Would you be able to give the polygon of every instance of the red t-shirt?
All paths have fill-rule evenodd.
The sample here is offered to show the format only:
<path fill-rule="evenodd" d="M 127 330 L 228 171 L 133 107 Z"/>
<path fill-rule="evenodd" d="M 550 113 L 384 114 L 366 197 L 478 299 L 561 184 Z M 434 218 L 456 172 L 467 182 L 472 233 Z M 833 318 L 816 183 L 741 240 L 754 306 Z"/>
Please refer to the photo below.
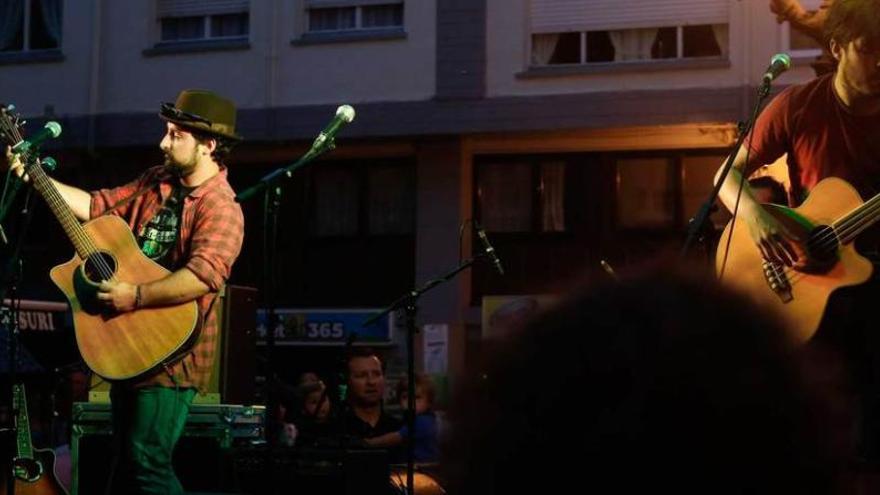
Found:
<path fill-rule="evenodd" d="M 772 100 L 759 117 L 755 126 L 751 152 L 749 170 L 771 163 L 787 152 L 791 187 L 789 198 L 792 205 L 800 205 L 817 182 L 831 176 L 842 178 L 853 185 L 866 200 L 880 192 L 880 115 L 856 116 L 839 99 L 833 88 L 833 74 L 828 74 L 801 85 L 789 87 Z"/>

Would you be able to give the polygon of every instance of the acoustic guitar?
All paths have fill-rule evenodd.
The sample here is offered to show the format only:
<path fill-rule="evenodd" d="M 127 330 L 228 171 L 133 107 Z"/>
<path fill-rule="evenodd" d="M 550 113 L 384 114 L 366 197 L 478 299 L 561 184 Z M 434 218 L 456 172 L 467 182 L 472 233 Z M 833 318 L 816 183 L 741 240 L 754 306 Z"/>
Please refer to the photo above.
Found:
<path fill-rule="evenodd" d="M 16 418 L 17 435 L 16 440 L 16 453 L 13 460 L 12 475 L 14 479 L 14 494 L 19 495 L 67 495 L 68 493 L 58 480 L 55 470 L 55 455 L 51 449 L 34 449 L 32 445 L 24 385 L 16 383 L 13 387 L 13 409 L 18 411 Z M 0 478 L 0 495 L 7 495 L 8 475 L 5 470 L 0 470 L 3 474 Z"/>
<path fill-rule="evenodd" d="M 750 235 L 746 224 L 741 221 L 731 222 L 725 229 L 720 239 L 716 256 L 716 268 L 723 283 L 745 292 L 759 304 L 777 312 L 798 342 L 805 342 L 813 336 L 818 328 L 831 294 L 839 288 L 863 283 L 870 278 L 873 270 L 872 263 L 856 251 L 853 241 L 880 218 L 880 194 L 864 203 L 857 191 L 847 182 L 838 178 L 828 178 L 821 181 L 814 187 L 806 201 L 798 209 L 772 204 L 762 205 L 764 209 L 804 240 L 810 262 L 805 267 L 798 269 L 765 260 Z M 730 238 L 730 248 L 725 261 L 725 250 Z"/>
<path fill-rule="evenodd" d="M 166 277 L 170 272 L 143 254 L 127 224 L 119 217 L 110 215 L 102 216 L 81 224 L 40 165 L 39 160 L 26 160 L 25 170 L 36 189 L 46 202 L 75 248 L 75 256 L 69 261 L 50 270 L 50 277 L 69 301 L 74 323 L 77 345 L 87 366 L 98 375 L 110 380 L 123 380 L 135 378 L 171 362 L 193 344 L 198 335 L 198 307 L 195 301 L 169 306 L 145 308 L 123 313 L 113 312 L 97 299 L 98 288 L 102 281 L 121 281 L 136 285 L 148 283 Z M 0 134 L 12 146 L 22 141 L 19 118 L 6 109 L 0 109 Z"/>

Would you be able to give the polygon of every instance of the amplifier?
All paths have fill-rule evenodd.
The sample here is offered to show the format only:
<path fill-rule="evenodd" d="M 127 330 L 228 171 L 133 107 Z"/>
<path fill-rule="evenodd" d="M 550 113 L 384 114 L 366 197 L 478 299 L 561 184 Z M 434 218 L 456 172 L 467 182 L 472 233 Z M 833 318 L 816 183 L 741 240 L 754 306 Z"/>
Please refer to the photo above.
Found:
<path fill-rule="evenodd" d="M 233 446 L 256 444 L 264 442 L 265 407 L 218 404 L 192 404 L 182 437 L 174 453 L 174 467 L 186 490 L 217 491 L 234 485 L 231 452 Z M 112 453 L 111 438 L 112 432 L 111 407 L 109 403 L 79 402 L 73 404 L 71 447 L 71 495 L 102 493 L 107 481 L 109 458 Z"/>

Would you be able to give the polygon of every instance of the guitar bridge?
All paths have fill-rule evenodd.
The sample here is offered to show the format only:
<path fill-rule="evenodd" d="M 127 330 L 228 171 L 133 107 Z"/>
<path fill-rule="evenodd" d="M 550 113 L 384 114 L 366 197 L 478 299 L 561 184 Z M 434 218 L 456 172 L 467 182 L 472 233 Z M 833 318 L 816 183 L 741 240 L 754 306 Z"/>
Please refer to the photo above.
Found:
<path fill-rule="evenodd" d="M 784 265 L 763 260 L 762 267 L 765 280 L 772 291 L 781 299 L 783 303 L 787 303 L 793 300 L 792 288 L 784 269 Z"/>

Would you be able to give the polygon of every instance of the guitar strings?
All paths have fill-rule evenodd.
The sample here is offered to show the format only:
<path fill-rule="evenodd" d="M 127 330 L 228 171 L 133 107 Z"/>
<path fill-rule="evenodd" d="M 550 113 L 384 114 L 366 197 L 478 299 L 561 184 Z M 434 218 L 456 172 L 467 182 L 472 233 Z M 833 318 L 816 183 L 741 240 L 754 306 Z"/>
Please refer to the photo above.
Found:
<path fill-rule="evenodd" d="M 840 244 L 844 244 L 865 230 L 873 224 L 873 219 L 880 208 L 880 196 L 876 196 L 868 201 L 829 226 L 829 231 L 816 238 L 812 238 L 807 241 L 808 247 L 819 247 L 819 249 L 827 249 Z M 789 285 L 793 286 L 796 282 L 804 278 L 807 274 L 779 263 L 770 262 L 775 275 L 780 275 L 778 268 L 782 268 L 781 274 L 787 278 Z"/>
<path fill-rule="evenodd" d="M 114 271 L 105 260 L 93 242 L 91 238 L 78 221 L 72 217 L 69 207 L 65 208 L 60 207 L 67 204 L 56 189 L 51 183 L 48 177 L 38 163 L 29 171 L 35 180 L 35 187 L 38 181 L 43 181 L 43 191 L 46 201 L 58 212 L 57 217 L 61 224 L 74 240 L 75 247 L 78 241 L 82 249 L 88 252 L 78 253 L 87 262 L 91 262 L 104 281 L 114 281 Z M 8 114 L 4 108 L 2 123 L 4 132 L 10 136 L 17 142 L 22 142 L 22 137 L 17 126 L 11 124 L 8 120 Z"/>
<path fill-rule="evenodd" d="M 70 234 L 86 252 L 78 254 L 93 264 L 103 280 L 113 280 L 113 271 L 103 258 L 89 235 L 83 230 L 82 226 L 72 215 L 68 208 L 62 208 L 66 203 L 55 187 L 52 187 L 48 177 L 43 169 L 37 165 L 31 168 L 31 174 L 35 181 L 35 185 L 39 182 L 43 182 L 43 191 L 47 202 L 59 212 L 57 216 L 62 225 Z"/>
<path fill-rule="evenodd" d="M 81 224 L 74 218 L 72 218 L 69 211 L 63 210 L 68 214 L 63 215 L 63 219 L 59 216 L 62 223 L 67 225 L 69 230 L 72 234 L 88 252 L 80 254 L 84 259 L 90 261 L 94 266 L 103 280 L 113 280 L 113 270 L 106 262 L 88 234 L 83 229 Z M 66 204 L 58 192 L 55 187 L 46 187 L 46 193 L 47 201 L 54 202 L 56 206 Z M 41 168 L 38 174 L 45 174 Z"/>

